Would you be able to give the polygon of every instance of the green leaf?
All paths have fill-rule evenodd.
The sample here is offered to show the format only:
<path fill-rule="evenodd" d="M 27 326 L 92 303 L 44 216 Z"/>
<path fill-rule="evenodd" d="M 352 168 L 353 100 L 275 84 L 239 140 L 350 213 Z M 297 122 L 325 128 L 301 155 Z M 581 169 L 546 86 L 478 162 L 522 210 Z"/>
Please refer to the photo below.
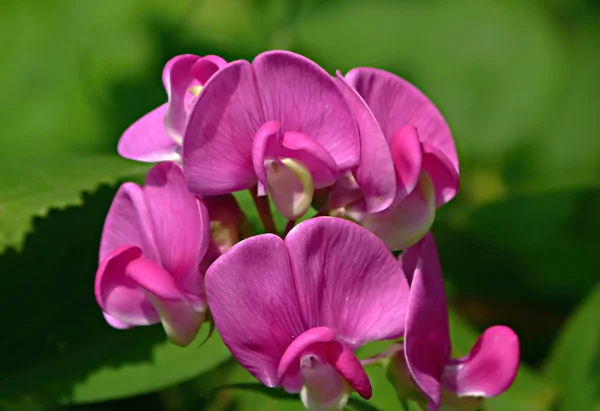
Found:
<path fill-rule="evenodd" d="M 93 190 L 100 184 L 105 183 L 113 184 L 123 177 L 144 174 L 148 169 L 147 165 L 124 160 L 115 155 L 89 155 L 85 156 L 72 154 L 61 156 L 49 156 L 41 158 L 16 158 L 0 162 L 0 253 L 8 247 L 21 248 L 25 234 L 30 231 L 33 217 L 45 216 L 51 208 L 63 208 L 69 205 L 81 204 L 82 192 Z"/>
<path fill-rule="evenodd" d="M 162 327 L 157 325 L 126 330 L 115 330 L 106 323 L 96 303 L 93 292 L 99 242 L 104 218 L 116 190 L 104 186 L 93 195 L 85 194 L 82 206 L 70 206 L 63 210 L 51 210 L 45 218 L 35 220 L 34 229 L 27 237 L 21 251 L 8 250 L 0 256 L 0 270 L 4 275 L 0 312 L 11 314 L 3 317 L 4 336 L 0 341 L 0 361 L 2 368 L 0 379 L 0 403 L 63 404 L 101 401 L 146 393 L 181 382 L 216 366 L 231 355 L 216 335 L 200 348 L 207 326 L 189 347 L 182 349 L 167 342 Z"/>
<path fill-rule="evenodd" d="M 480 206 L 463 206 L 452 204 L 440 210 L 434 229 L 442 257 L 444 269 L 462 295 L 477 295 L 496 300 L 509 297 L 513 300 L 526 300 L 520 302 L 555 302 L 559 298 L 564 302 L 578 302 L 596 282 L 597 276 L 592 267 L 596 267 L 594 238 L 600 229 L 600 215 L 596 212 L 600 206 L 600 190 L 589 189 L 518 195 Z M 585 269 L 573 270 L 574 264 Z M 469 252 L 469 259 L 464 258 L 464 252 Z"/>
<path fill-rule="evenodd" d="M 525 2 L 499 2 L 491 0 L 366 2 L 356 1 L 338 2 L 304 11 L 296 27 L 296 45 L 330 70 L 340 69 L 345 71 L 358 66 L 370 66 L 388 69 L 406 77 L 424 90 L 439 106 L 454 131 L 463 164 L 474 163 L 487 166 L 490 161 L 500 162 L 522 139 L 523 133 L 543 119 L 563 83 L 564 53 L 558 31 L 549 18 Z"/>
<path fill-rule="evenodd" d="M 556 409 L 562 411 L 579 410 L 589 410 L 596 411 L 600 410 L 600 322 L 598 318 L 600 311 L 600 283 L 599 283 L 569 318 L 556 341 L 552 352 L 545 367 L 545 374 L 548 379 L 560 385 L 562 389 L 560 407 Z"/>

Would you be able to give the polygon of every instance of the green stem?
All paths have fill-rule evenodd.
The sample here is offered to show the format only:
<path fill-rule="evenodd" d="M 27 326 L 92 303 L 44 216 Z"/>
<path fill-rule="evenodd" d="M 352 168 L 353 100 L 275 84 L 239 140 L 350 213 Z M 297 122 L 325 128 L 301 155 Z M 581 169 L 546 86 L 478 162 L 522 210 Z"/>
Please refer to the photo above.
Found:
<path fill-rule="evenodd" d="M 273 217 L 271 213 L 268 197 L 264 196 L 258 197 L 257 192 L 257 186 L 254 186 L 249 190 L 258 213 L 264 228 L 267 233 L 277 234 L 277 231 Z"/>
<path fill-rule="evenodd" d="M 406 399 L 402 399 L 404 400 L 401 400 L 401 404 L 404 411 L 410 411 L 410 408 L 407 400 Z"/>

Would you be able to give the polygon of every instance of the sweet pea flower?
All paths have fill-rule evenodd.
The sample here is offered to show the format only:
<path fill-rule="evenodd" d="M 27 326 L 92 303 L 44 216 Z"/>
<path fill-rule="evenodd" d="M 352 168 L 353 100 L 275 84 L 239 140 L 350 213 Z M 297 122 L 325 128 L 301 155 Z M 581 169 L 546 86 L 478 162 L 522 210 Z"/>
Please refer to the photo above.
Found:
<path fill-rule="evenodd" d="M 350 221 L 328 217 L 318 217 L 301 223 L 290 231 L 284 240 L 272 234 L 265 234 L 246 239 L 234 246 L 209 268 L 205 281 L 209 306 L 216 326 L 225 343 L 239 363 L 267 387 L 282 387 L 289 393 L 299 393 L 306 408 L 310 410 L 337 410 L 343 408 L 353 390 L 367 400 L 372 394 L 371 382 L 353 351 L 368 342 L 400 337 L 404 331 L 403 319 L 406 313 L 408 285 L 401 268 L 382 242 L 367 230 Z"/>
<path fill-rule="evenodd" d="M 450 358 L 451 348 L 449 329 L 448 311 L 441 269 L 433 236 L 430 232 L 418 243 L 405 251 L 400 258 L 400 264 L 409 278 L 410 286 L 404 343 L 391 358 L 388 368 L 400 393 L 404 395 L 411 392 L 411 387 L 421 392 L 425 396 L 430 411 L 437 411 L 442 404 L 445 409 L 466 410 L 474 410 L 482 399 L 499 395 L 510 387 L 517 374 L 519 362 L 519 341 L 517 335 L 507 326 L 494 326 L 485 330 L 467 356 L 457 359 Z"/>
<path fill-rule="evenodd" d="M 201 196 L 225 194 L 257 186 L 258 196 L 270 194 L 279 212 L 290 220 L 295 220 L 304 214 L 310 206 L 314 190 L 332 185 L 341 173 L 356 166 L 359 162 L 360 148 L 357 126 L 349 107 L 334 79 L 315 63 L 302 56 L 287 51 L 270 51 L 258 55 L 252 63 L 242 60 L 232 62 L 217 72 L 205 86 L 193 108 L 184 133 L 183 152 L 184 171 L 190 190 Z"/>
<path fill-rule="evenodd" d="M 344 77 L 338 72 L 337 81 L 351 108 L 358 124 L 361 142 L 361 160 L 358 166 L 339 180 L 331 195 L 331 208 L 335 210 L 334 214 L 351 217 L 377 235 L 393 250 L 405 249 L 420 240 L 433 224 L 436 208 L 450 201 L 457 193 L 459 181 L 458 162 L 456 151 L 449 127 L 439 111 L 425 95 L 410 83 L 391 73 L 373 68 L 355 68 Z"/>
<path fill-rule="evenodd" d="M 99 254 L 100 264 L 95 279 L 95 295 L 108 323 L 115 328 L 123 329 L 162 322 L 168 336 L 176 345 L 185 346 L 192 341 L 204 320 L 206 304 L 199 266 L 201 258 L 206 252 L 210 236 L 209 229 L 208 213 L 204 204 L 188 191 L 181 168 L 177 163 L 165 162 L 154 166 L 148 174 L 145 185 L 141 187 L 133 183 L 126 183 L 121 186 L 114 199 L 104 225 Z"/>
<path fill-rule="evenodd" d="M 118 153 L 125 158 L 146 162 L 181 161 L 181 148 L 184 128 L 195 100 L 204 85 L 212 75 L 227 64 L 221 57 L 210 55 L 202 57 L 190 54 L 175 56 L 165 65 L 162 75 L 162 80 L 168 96 L 168 102 L 146 114 L 127 129 L 120 139 L 118 146 Z"/>

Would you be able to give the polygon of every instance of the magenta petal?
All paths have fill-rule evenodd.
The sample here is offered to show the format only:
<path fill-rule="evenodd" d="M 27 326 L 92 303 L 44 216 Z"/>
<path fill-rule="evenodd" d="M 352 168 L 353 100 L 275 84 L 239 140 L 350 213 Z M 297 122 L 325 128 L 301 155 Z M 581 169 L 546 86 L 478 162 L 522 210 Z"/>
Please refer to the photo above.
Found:
<path fill-rule="evenodd" d="M 167 113 L 164 119 L 164 126 L 171 135 L 181 141 L 187 118 L 186 101 L 186 95 L 194 79 L 191 70 L 193 65 L 201 57 L 194 55 L 186 54 L 174 57 L 166 64 L 163 73 L 163 83 L 167 92 L 169 100 Z"/>
<path fill-rule="evenodd" d="M 239 363 L 266 386 L 280 386 L 278 371 L 280 360 L 295 337 L 301 335 L 306 329 L 301 316 L 287 250 L 283 241 L 275 235 L 266 234 L 249 238 L 238 243 L 211 265 L 204 280 L 211 314 L 223 340 Z"/>
<path fill-rule="evenodd" d="M 255 133 L 263 123 L 260 102 L 251 65 L 245 61 L 236 61 L 223 68 L 213 75 L 200 94 L 190 114 L 183 144 L 183 161 L 186 180 L 190 189 L 199 195 L 219 195 L 249 188 L 256 184 L 256 175 L 253 168 L 252 157 L 252 143 Z"/>
<path fill-rule="evenodd" d="M 339 175 L 338 168 L 334 160 L 329 153 L 314 140 L 303 133 L 291 131 L 284 133 L 282 144 L 284 146 L 279 155 L 283 157 L 288 157 L 299 161 L 310 171 L 315 189 L 323 188 L 334 184 Z"/>
<path fill-rule="evenodd" d="M 444 388 L 459 396 L 471 396 L 492 397 L 500 394 L 510 387 L 516 376 L 518 371 L 520 353 L 518 336 L 510 328 L 503 326 L 493 326 L 484 331 L 469 354 L 464 358 L 450 361 L 446 366 L 442 375 L 442 383 Z"/>
<path fill-rule="evenodd" d="M 360 145 L 356 125 L 349 108 L 335 82 L 321 67 L 305 57 L 286 51 L 270 51 L 257 56 L 253 62 L 258 89 L 261 96 L 265 120 L 279 120 L 284 131 L 299 131 L 309 136 L 322 146 L 333 158 L 341 170 L 348 170 L 359 163 Z"/>
<path fill-rule="evenodd" d="M 261 186 L 258 195 L 266 195 L 267 181 L 267 173 L 265 167 L 265 161 L 268 157 L 272 158 L 276 157 L 281 143 L 278 134 L 281 125 L 275 121 L 268 121 L 259 128 L 254 138 L 252 145 L 252 157 L 253 167 L 259 182 Z"/>
<path fill-rule="evenodd" d="M 225 60 L 218 56 L 213 55 L 209 55 L 201 58 L 196 61 L 191 68 L 191 75 L 202 85 L 206 84 L 206 83 L 214 73 L 215 74 L 220 68 L 226 67 L 227 63 Z"/>
<path fill-rule="evenodd" d="M 398 185 L 398 190 L 397 199 L 402 198 L 402 193 L 406 196 L 413 191 L 417 184 L 421 173 L 422 158 L 421 145 L 416 128 L 412 125 L 405 125 L 396 130 L 393 135 L 390 142 L 390 149 L 394 164 Z"/>
<path fill-rule="evenodd" d="M 406 279 L 397 262 L 382 242 L 372 234 L 355 223 L 340 218 L 318 217 L 304 222 L 294 228 L 284 240 L 289 252 L 300 305 L 308 328 L 323 326 L 336 330 L 336 338 L 354 349 L 369 341 L 395 338 L 401 336 L 404 330 L 403 318 L 405 314 L 408 289 Z"/>
<path fill-rule="evenodd" d="M 396 183 L 394 167 L 386 139 L 371 111 L 362 98 L 348 83 L 338 71 L 337 73 L 337 81 L 340 89 L 349 105 L 358 126 L 361 146 L 360 162 L 354 171 L 354 175 L 366 199 L 368 211 L 372 213 L 383 210 L 391 204 L 396 195 Z"/>
<path fill-rule="evenodd" d="M 107 215 L 103 229 L 100 247 L 99 260 L 102 261 L 112 252 L 119 247 L 125 245 L 137 246 L 142 249 L 145 256 L 157 261 L 158 255 L 156 249 L 154 239 L 152 222 L 145 201 L 142 188 L 133 183 L 126 183 L 121 186 L 117 192 Z"/>
<path fill-rule="evenodd" d="M 387 209 L 381 212 L 368 215 L 361 220 L 362 225 L 376 235 L 392 250 L 403 250 L 418 242 L 429 230 L 434 222 L 436 210 L 434 187 L 427 173 L 422 172 L 418 185 L 410 194 L 399 202 L 395 202 Z M 397 194 L 402 198 L 402 193 Z"/>
<path fill-rule="evenodd" d="M 433 235 L 429 233 L 422 240 L 420 256 L 414 273 L 409 296 L 409 305 L 406 319 L 405 350 L 406 361 L 415 381 L 430 400 L 430 405 L 440 406 L 441 392 L 440 377 L 449 358 L 451 349 L 449 331 L 448 313 L 443 278 Z"/>
<path fill-rule="evenodd" d="M 436 204 L 438 207 L 448 202 L 455 197 L 459 188 L 459 176 L 458 171 L 444 153 L 432 146 L 423 143 L 423 168 L 431 177 L 435 188 L 436 196 Z"/>
<path fill-rule="evenodd" d="M 102 260 L 96 274 L 95 285 L 95 297 L 102 311 L 116 321 L 109 321 L 110 325 L 120 325 L 116 328 L 126 328 L 121 326 L 125 324 L 132 326 L 153 324 L 159 322 L 159 316 L 144 292 L 135 281 L 127 276 L 126 271 L 129 264 L 142 256 L 142 252 L 138 247 L 130 246 L 124 246 L 116 249 Z"/>
<path fill-rule="evenodd" d="M 328 357 L 330 363 L 344 378 L 360 396 L 366 399 L 370 399 L 372 395 L 372 388 L 368 377 L 361 363 L 353 352 L 344 344 L 337 342 L 331 348 Z"/>
<path fill-rule="evenodd" d="M 133 326 L 120 321 L 115 318 L 104 312 L 103 311 L 103 315 L 108 324 L 117 329 L 128 329 L 133 327 Z"/>
<path fill-rule="evenodd" d="M 142 257 L 139 257 L 129 263 L 125 270 L 128 277 L 134 280 L 137 284 L 158 297 L 165 300 L 186 300 L 186 296 L 178 286 L 175 280 L 171 274 L 163 268 L 152 261 Z"/>
<path fill-rule="evenodd" d="M 298 358 L 308 347 L 317 342 L 325 342 L 333 340 L 335 333 L 334 331 L 326 327 L 316 327 L 308 330 L 293 340 L 287 348 L 280 361 L 278 368 L 278 374 L 280 378 L 283 378 L 289 367 L 293 362 L 298 360 Z"/>
<path fill-rule="evenodd" d="M 412 283 L 413 277 L 418 265 L 421 258 L 422 248 L 425 240 L 422 240 L 409 247 L 403 251 L 399 258 L 399 262 L 407 278 L 409 285 L 413 284 Z"/>
<path fill-rule="evenodd" d="M 178 286 L 171 274 L 155 263 L 145 258 L 139 258 L 129 263 L 126 270 L 127 276 L 133 280 L 148 292 L 147 297 L 158 313 L 168 336 L 176 345 L 186 346 L 194 339 L 204 319 L 204 313 L 200 310 L 195 310 L 192 302 L 188 300 L 183 291 Z"/>
<path fill-rule="evenodd" d="M 208 212 L 204 204 L 195 197 L 188 189 L 184 180 L 182 168 L 177 163 L 162 163 L 153 167 L 147 175 L 146 184 L 143 189 L 147 207 L 152 219 L 155 241 L 160 260 L 161 266 L 175 277 L 187 291 L 197 295 L 201 287 L 201 278 L 198 267 L 201 258 L 206 252 L 210 238 L 210 226 Z"/>
<path fill-rule="evenodd" d="M 417 128 L 421 141 L 435 147 L 446 155 L 446 156 L 458 171 L 458 161 L 455 147 L 449 127 L 440 112 L 430 100 L 419 90 L 410 83 L 391 73 L 382 70 L 370 68 L 356 68 L 347 73 L 346 78 L 358 92 L 366 102 L 378 121 L 388 141 L 397 129 L 407 124 L 412 124 Z"/>
<path fill-rule="evenodd" d="M 138 120 L 126 130 L 120 139 L 118 145 L 118 153 L 123 157 L 134 160 L 146 162 L 176 161 L 180 160 L 179 145 L 167 132 L 164 125 L 164 118 L 167 111 L 168 104 L 163 104 Z"/>

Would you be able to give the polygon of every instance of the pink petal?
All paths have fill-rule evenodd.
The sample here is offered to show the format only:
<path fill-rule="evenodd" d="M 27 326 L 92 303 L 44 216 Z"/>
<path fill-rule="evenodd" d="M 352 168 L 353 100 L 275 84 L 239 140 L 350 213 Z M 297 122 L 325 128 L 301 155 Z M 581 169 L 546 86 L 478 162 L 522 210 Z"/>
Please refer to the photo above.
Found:
<path fill-rule="evenodd" d="M 311 205 L 314 192 L 314 188 L 312 178 L 309 170 L 304 167 L 302 163 L 286 158 L 279 161 L 269 160 L 266 165 L 269 191 L 274 204 L 279 213 L 289 220 L 296 220 L 300 218 L 307 212 Z"/>
<path fill-rule="evenodd" d="M 279 136 L 280 124 L 275 121 L 268 121 L 259 128 L 254 138 L 252 145 L 252 159 L 253 167 L 259 182 L 262 188 L 258 194 L 263 195 L 267 194 L 266 188 L 268 184 L 267 179 L 267 174 L 265 166 L 265 161 L 269 158 L 276 158 L 282 141 Z"/>
<path fill-rule="evenodd" d="M 331 344 L 329 345 L 330 349 L 328 355 L 329 362 L 344 378 L 360 396 L 366 399 L 370 399 L 372 395 L 372 389 L 369 378 L 357 357 L 355 355 L 346 345 L 336 341 L 335 345 Z"/>
<path fill-rule="evenodd" d="M 371 398 L 371 387 L 369 379 L 360 362 L 349 348 L 338 341 L 334 341 L 335 332 L 327 327 L 315 327 L 298 336 L 289 346 L 282 357 L 278 370 L 279 377 L 284 381 L 288 380 L 287 392 L 298 392 L 302 381 L 296 377 L 301 373 L 306 377 L 305 373 L 301 366 L 303 357 L 310 356 L 316 356 L 320 362 L 331 365 L 363 398 Z M 289 382 L 295 382 L 295 385 L 289 385 Z"/>
<path fill-rule="evenodd" d="M 123 157 L 134 160 L 146 162 L 177 161 L 180 159 L 180 146 L 167 132 L 164 125 L 164 118 L 167 111 L 168 104 L 163 104 L 138 120 L 126 130 L 120 139 L 118 145 L 118 153 Z"/>
<path fill-rule="evenodd" d="M 417 128 L 421 141 L 440 150 L 449 160 L 458 171 L 458 161 L 455 147 L 449 127 L 440 112 L 430 100 L 419 90 L 410 83 L 391 73 L 382 70 L 370 68 L 356 68 L 347 73 L 346 78 L 362 97 L 368 105 L 378 121 L 383 133 L 389 141 L 397 129 L 404 125 L 411 124 Z"/>
<path fill-rule="evenodd" d="M 142 188 L 133 183 L 125 183 L 119 188 L 107 215 L 103 229 L 100 247 L 99 260 L 102 261 L 111 253 L 119 247 L 125 245 L 136 246 L 142 249 L 145 256 L 159 262 L 154 239 L 153 228 L 149 213 L 145 201 Z"/>
<path fill-rule="evenodd" d="M 290 256 L 298 298 L 307 328 L 322 326 L 335 330 L 336 338 L 355 349 L 369 341 L 396 338 L 403 334 L 404 327 L 403 320 L 405 312 L 408 289 L 406 280 L 397 262 L 379 239 L 355 223 L 340 218 L 320 217 L 302 222 L 290 232 L 285 240 Z"/>
<path fill-rule="evenodd" d="M 292 341 L 281 358 L 278 368 L 278 375 L 281 380 L 286 391 L 291 393 L 295 393 L 300 391 L 302 383 L 300 372 L 300 358 L 314 343 L 321 342 L 327 342 L 333 340 L 335 336 L 335 332 L 329 328 L 323 327 L 315 327 L 306 331 Z"/>
<path fill-rule="evenodd" d="M 459 188 L 459 178 L 458 171 L 444 153 L 432 146 L 423 143 L 423 168 L 431 177 L 435 188 L 436 196 L 436 204 L 438 207 L 448 202 L 455 197 Z"/>
<path fill-rule="evenodd" d="M 518 371 L 520 353 L 518 336 L 510 328 L 503 326 L 493 326 L 484 331 L 469 354 L 464 358 L 457 360 L 451 360 L 445 368 L 441 380 L 444 388 L 459 396 L 471 396 L 492 397 L 500 394 L 510 387 L 516 376 Z"/>
<path fill-rule="evenodd" d="M 390 143 L 390 149 L 398 183 L 398 190 L 397 199 L 401 199 L 402 195 L 406 196 L 414 190 L 419 180 L 422 162 L 421 144 L 419 140 L 419 135 L 416 129 L 413 125 L 405 125 L 396 130 L 392 136 Z"/>
<path fill-rule="evenodd" d="M 267 234 L 251 237 L 238 243 L 211 265 L 205 279 L 206 292 L 212 316 L 223 340 L 239 363 L 264 384 L 271 387 L 280 385 L 278 369 L 281 358 L 292 341 L 306 330 L 299 307 L 287 249 L 283 241 L 275 235 Z"/>
<path fill-rule="evenodd" d="M 286 51 L 269 51 L 256 57 L 252 64 L 256 74 L 257 85 L 262 101 L 264 120 L 279 120 L 283 131 L 301 131 L 321 145 L 333 158 L 341 170 L 347 170 L 359 164 L 360 146 L 356 125 L 349 108 L 335 82 L 323 69 L 305 57 Z"/>
<path fill-rule="evenodd" d="M 132 279 L 140 286 L 161 299 L 177 301 L 186 299 L 185 293 L 180 289 L 173 276 L 162 267 L 152 261 L 140 256 L 136 259 L 130 262 L 126 268 L 126 273 L 128 277 Z"/>
<path fill-rule="evenodd" d="M 186 108 L 186 96 L 189 92 L 188 90 L 192 84 L 194 78 L 192 74 L 192 67 L 201 57 L 190 54 L 175 56 L 166 64 L 163 73 L 163 83 L 167 92 L 169 101 L 168 108 L 164 121 L 165 127 L 172 136 L 181 140 L 188 116 Z"/>
<path fill-rule="evenodd" d="M 194 339 L 204 319 L 203 310 L 194 309 L 193 302 L 188 300 L 184 292 L 179 287 L 172 275 L 154 262 L 144 258 L 139 258 L 129 263 L 126 270 L 127 275 L 148 292 L 147 296 L 159 314 L 167 335 L 176 345 L 186 346 Z"/>
<path fill-rule="evenodd" d="M 127 276 L 126 271 L 129 264 L 142 256 L 142 252 L 140 248 L 133 246 L 121 246 L 106 256 L 101 262 L 96 274 L 95 283 L 95 296 L 100 307 L 110 318 L 109 324 L 118 328 L 127 328 L 123 325 L 133 326 L 154 324 L 160 321 L 158 314 L 143 291 L 136 282 Z"/>
<path fill-rule="evenodd" d="M 322 361 L 323 352 L 329 348 L 329 344 L 325 345 L 321 343 L 322 347 L 318 347 L 321 355 L 307 355 L 302 358 L 301 376 L 303 382 L 303 386 L 300 393 L 300 397 L 305 409 L 311 411 L 340 410 L 344 409 L 349 399 L 352 390 L 349 385 L 336 369 L 329 364 L 326 358 Z M 340 343 L 332 342 L 336 345 Z"/>
<path fill-rule="evenodd" d="M 416 383 L 430 400 L 430 407 L 439 406 L 441 398 L 441 386 L 439 380 L 450 355 L 450 343 L 448 315 L 443 278 L 433 235 L 429 233 L 422 240 L 420 256 L 414 273 L 409 296 L 409 305 L 406 319 L 405 350 L 406 361 Z"/>
<path fill-rule="evenodd" d="M 337 164 L 328 152 L 314 140 L 305 134 L 299 132 L 289 131 L 284 134 L 282 143 L 283 147 L 279 154 L 282 157 L 288 157 L 301 162 L 311 173 L 315 189 L 323 188 L 334 184 L 339 175 Z"/>
<path fill-rule="evenodd" d="M 225 194 L 252 187 L 257 181 L 252 162 L 252 141 L 256 132 L 263 123 L 260 100 L 256 86 L 251 65 L 245 61 L 237 61 L 227 65 L 212 76 L 200 94 L 191 112 L 185 132 L 183 147 L 183 160 L 185 177 L 190 189 L 199 195 L 214 195 Z"/>
<path fill-rule="evenodd" d="M 226 66 L 227 62 L 219 56 L 213 55 L 209 55 L 201 58 L 196 61 L 193 65 L 191 69 L 191 75 L 202 85 L 206 84 L 212 75 L 213 75 L 220 69 Z"/>
<path fill-rule="evenodd" d="M 181 167 L 175 163 L 160 163 L 152 168 L 146 177 L 146 184 L 143 189 L 146 203 L 152 221 L 155 242 L 161 266 L 175 277 L 188 292 L 198 295 L 202 286 L 201 276 L 198 268 L 201 258 L 206 252 L 210 238 L 210 226 L 208 212 L 204 204 L 195 197 L 188 189 L 184 179 Z"/>
<path fill-rule="evenodd" d="M 409 285 L 412 285 L 413 276 L 416 270 L 420 260 L 424 241 L 423 239 L 415 244 L 409 247 L 403 251 L 399 258 L 399 262 L 407 278 Z"/>
<path fill-rule="evenodd" d="M 396 183 L 394 167 L 387 141 L 371 111 L 362 98 L 351 86 L 341 74 L 337 71 L 337 82 L 350 108 L 357 123 L 360 137 L 361 148 L 359 165 L 354 170 L 354 176 L 366 198 L 368 211 L 372 213 L 383 210 L 391 204 L 396 194 Z"/>
<path fill-rule="evenodd" d="M 376 235 L 392 250 L 403 250 L 418 242 L 429 230 L 434 222 L 436 210 L 435 203 L 435 191 L 432 183 L 427 173 L 422 172 L 418 185 L 409 196 L 393 204 L 387 209 L 378 213 L 368 215 L 360 222 L 363 226 Z M 398 194 L 402 199 L 402 193 Z"/>
<path fill-rule="evenodd" d="M 104 312 L 103 311 L 103 315 L 108 324 L 117 329 L 128 329 L 133 327 L 133 326 L 120 321 L 115 318 Z"/>

